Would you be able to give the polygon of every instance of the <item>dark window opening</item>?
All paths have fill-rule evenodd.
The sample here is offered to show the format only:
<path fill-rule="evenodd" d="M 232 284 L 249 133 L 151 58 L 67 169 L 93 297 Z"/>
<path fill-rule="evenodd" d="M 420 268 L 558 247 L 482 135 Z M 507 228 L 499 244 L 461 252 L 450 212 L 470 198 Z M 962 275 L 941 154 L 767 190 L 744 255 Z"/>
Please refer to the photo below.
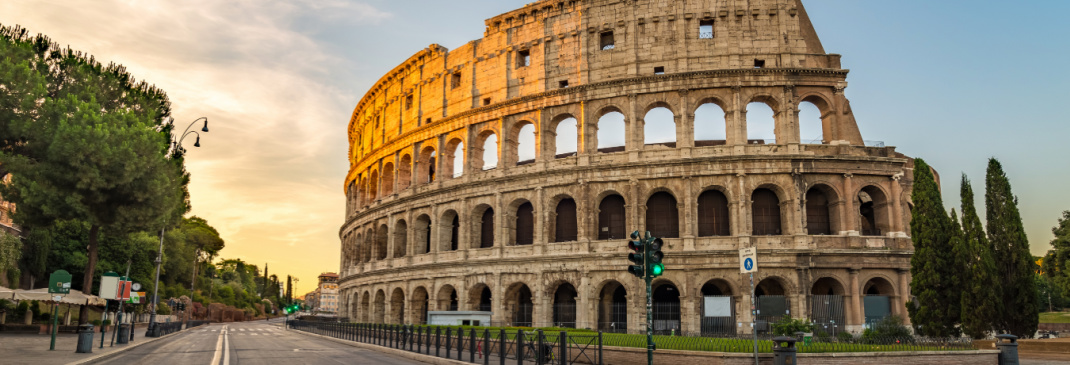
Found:
<path fill-rule="evenodd" d="M 457 311 L 458 309 L 458 298 L 456 292 L 457 291 L 451 291 L 450 294 L 450 300 L 449 305 L 447 310 L 450 311 Z"/>
<path fill-rule="evenodd" d="M 754 68 L 764 68 L 765 66 L 765 60 L 754 59 Z"/>
<path fill-rule="evenodd" d="M 483 101 L 483 106 L 487 106 L 491 104 L 491 98 L 484 98 Z"/>
<path fill-rule="evenodd" d="M 530 66 L 531 62 L 531 56 L 529 50 L 522 50 L 517 52 L 517 68 L 521 68 L 523 67 Z"/>
<path fill-rule="evenodd" d="M 557 206 L 556 211 L 555 238 L 555 242 L 568 242 L 577 240 L 577 216 L 575 200 L 568 198 L 560 201 Z"/>
<path fill-rule="evenodd" d="M 516 215 L 516 245 L 533 245 L 534 225 L 533 205 L 529 203 L 524 203 L 518 207 Z"/>
<path fill-rule="evenodd" d="M 619 195 L 612 195 L 604 198 L 599 206 L 599 210 L 598 223 L 599 221 L 598 236 L 598 240 L 623 239 L 626 237 L 625 212 L 625 203 L 624 198 Z"/>
<path fill-rule="evenodd" d="M 455 89 L 459 87 L 461 83 L 461 74 L 460 72 L 456 72 L 451 75 L 451 89 Z"/>
<path fill-rule="evenodd" d="M 407 110 L 411 109 L 413 105 L 414 97 L 411 95 L 410 95 L 406 97 L 405 104 L 405 109 Z"/>
<path fill-rule="evenodd" d="M 488 287 L 484 287 L 481 293 L 479 307 L 479 311 L 491 311 L 491 307 L 492 295 L 490 290 Z"/>
<path fill-rule="evenodd" d="M 656 66 L 658 67 L 654 67 L 654 72 L 656 75 L 660 75 L 665 74 L 665 67 L 663 66 Z"/>
<path fill-rule="evenodd" d="M 677 204 L 676 199 L 670 194 L 666 192 L 658 192 L 650 197 L 647 202 L 646 221 L 646 229 L 652 233 L 655 237 L 662 238 L 679 238 L 679 222 Z"/>
<path fill-rule="evenodd" d="M 831 230 L 828 200 L 825 194 L 821 191 L 817 189 L 812 189 L 807 192 L 806 199 L 807 232 L 811 235 L 827 235 L 831 234 Z"/>
<path fill-rule="evenodd" d="M 730 235 L 729 228 L 729 215 L 728 202 L 726 197 L 722 192 L 715 190 L 710 190 L 701 194 L 698 199 L 698 228 L 700 237 L 717 236 L 726 236 Z"/>
<path fill-rule="evenodd" d="M 714 32 L 713 27 L 714 21 L 711 19 L 707 20 L 701 20 L 699 28 L 699 39 L 710 39 L 714 38 Z"/>
<path fill-rule="evenodd" d="M 450 250 L 454 251 L 458 250 L 458 244 L 459 222 L 459 216 L 454 215 L 451 225 L 451 235 Z"/>
<path fill-rule="evenodd" d="M 559 88 L 565 88 L 569 86 L 569 84 L 568 80 L 562 80 L 560 81 L 559 82 Z"/>
<path fill-rule="evenodd" d="M 781 225 L 779 199 L 773 191 L 766 189 L 757 189 L 752 196 L 752 235 L 781 235 Z"/>
<path fill-rule="evenodd" d="M 600 50 L 611 50 L 615 48 L 614 35 L 612 31 L 608 31 L 600 34 Z"/>
<path fill-rule="evenodd" d="M 480 248 L 489 248 L 494 246 L 494 213 L 492 208 L 486 209 L 482 215 L 481 226 L 481 235 Z"/>
<path fill-rule="evenodd" d="M 426 118 L 424 125 L 425 124 L 431 124 L 432 120 L 431 118 Z"/>

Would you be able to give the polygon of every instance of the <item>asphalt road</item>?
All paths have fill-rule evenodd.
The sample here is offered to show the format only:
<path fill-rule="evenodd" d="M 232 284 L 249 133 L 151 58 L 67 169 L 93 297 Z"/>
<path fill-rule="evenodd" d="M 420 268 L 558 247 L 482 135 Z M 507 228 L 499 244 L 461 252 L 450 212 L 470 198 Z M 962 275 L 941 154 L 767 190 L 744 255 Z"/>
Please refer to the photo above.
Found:
<path fill-rule="evenodd" d="M 299 334 L 294 331 L 284 329 L 279 321 L 259 321 L 208 325 L 195 328 L 153 343 L 138 347 L 122 354 L 96 363 L 123 365 L 142 363 L 147 364 L 192 364 L 215 365 L 260 364 L 328 364 L 415 365 L 423 363 Z"/>

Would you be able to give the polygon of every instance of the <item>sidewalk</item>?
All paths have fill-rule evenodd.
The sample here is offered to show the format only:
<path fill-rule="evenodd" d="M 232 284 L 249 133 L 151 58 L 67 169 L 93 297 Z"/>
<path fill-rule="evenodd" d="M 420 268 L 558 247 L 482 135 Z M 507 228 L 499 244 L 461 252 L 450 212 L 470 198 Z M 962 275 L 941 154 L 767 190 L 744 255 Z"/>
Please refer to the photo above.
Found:
<path fill-rule="evenodd" d="M 49 352 L 50 340 L 50 335 L 14 334 L 0 333 L 0 363 L 6 364 L 18 364 L 43 365 L 79 363 L 107 355 L 122 350 L 168 337 L 154 338 L 146 338 L 144 327 L 139 327 L 135 332 L 134 340 L 127 344 L 117 344 L 110 346 L 114 327 L 109 327 L 104 340 L 104 349 L 100 348 L 101 333 L 94 333 L 93 353 L 76 353 L 77 339 L 77 334 L 57 334 L 55 350 Z"/>

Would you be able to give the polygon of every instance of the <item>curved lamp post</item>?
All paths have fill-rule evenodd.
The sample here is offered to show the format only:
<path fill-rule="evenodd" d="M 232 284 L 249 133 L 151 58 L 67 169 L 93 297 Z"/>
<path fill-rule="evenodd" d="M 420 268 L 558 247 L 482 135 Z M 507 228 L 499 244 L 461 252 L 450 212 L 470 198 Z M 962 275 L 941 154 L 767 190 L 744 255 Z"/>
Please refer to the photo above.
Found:
<path fill-rule="evenodd" d="M 158 292 L 160 269 L 162 262 L 162 253 L 164 240 L 165 228 L 161 228 L 160 239 L 160 244 L 157 257 L 155 260 L 156 268 L 155 273 L 153 303 L 152 310 L 146 336 L 151 337 L 157 337 L 161 335 L 156 325 L 156 314 L 158 307 Z M 182 143 L 186 137 L 192 134 L 197 136 L 194 147 L 200 147 L 199 140 L 201 135 L 196 131 L 189 131 L 193 126 L 199 122 L 203 121 L 204 125 L 201 131 L 206 133 L 209 131 L 207 126 L 208 120 L 206 117 L 201 117 L 192 122 L 183 132 L 176 141 L 172 136 L 171 149 L 173 154 L 180 156 L 186 151 L 184 147 L 182 147 Z"/>

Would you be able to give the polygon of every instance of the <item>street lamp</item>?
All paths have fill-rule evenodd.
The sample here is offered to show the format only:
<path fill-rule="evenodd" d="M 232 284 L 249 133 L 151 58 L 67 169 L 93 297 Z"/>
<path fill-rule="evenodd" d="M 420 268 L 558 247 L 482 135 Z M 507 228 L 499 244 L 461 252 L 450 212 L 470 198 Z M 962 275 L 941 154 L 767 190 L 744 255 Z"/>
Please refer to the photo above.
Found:
<path fill-rule="evenodd" d="M 156 268 L 155 272 L 153 301 L 152 310 L 146 336 L 151 337 L 158 337 L 160 334 L 156 322 L 156 315 L 158 304 L 158 299 L 159 279 L 162 260 L 162 253 L 164 240 L 165 228 L 161 228 L 159 249 L 158 254 L 155 260 Z M 186 151 L 182 146 L 184 139 L 191 134 L 195 134 L 197 136 L 194 147 L 200 147 L 199 140 L 201 135 L 196 131 L 189 131 L 194 125 L 203 121 L 203 127 L 201 131 L 206 133 L 209 131 L 207 125 L 208 119 L 205 117 L 201 117 L 192 122 L 177 139 L 177 142 L 172 135 L 171 149 L 175 155 L 180 156 Z M 170 154 L 167 158 L 171 158 Z"/>

